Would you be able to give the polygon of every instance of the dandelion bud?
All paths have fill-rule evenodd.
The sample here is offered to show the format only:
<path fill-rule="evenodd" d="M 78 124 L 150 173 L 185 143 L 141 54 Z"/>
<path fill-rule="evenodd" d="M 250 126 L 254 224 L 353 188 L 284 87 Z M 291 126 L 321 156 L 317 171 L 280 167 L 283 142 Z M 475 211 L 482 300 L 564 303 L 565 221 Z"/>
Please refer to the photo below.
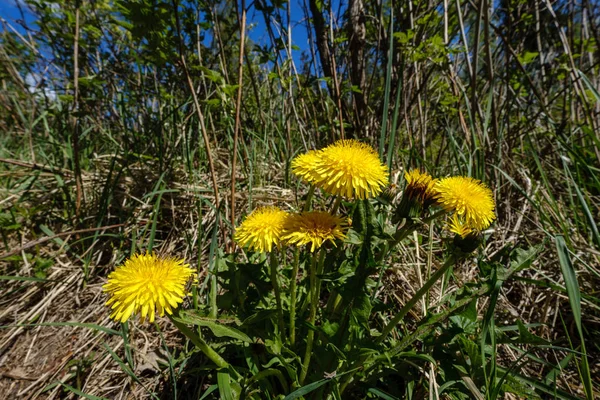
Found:
<path fill-rule="evenodd" d="M 417 169 L 405 172 L 406 186 L 400 203 L 396 209 L 395 213 L 392 219 L 392 223 L 397 223 L 404 219 L 411 219 L 421 217 L 431 205 L 435 203 L 435 193 L 434 188 L 436 181 L 427 172 L 422 172 Z"/>

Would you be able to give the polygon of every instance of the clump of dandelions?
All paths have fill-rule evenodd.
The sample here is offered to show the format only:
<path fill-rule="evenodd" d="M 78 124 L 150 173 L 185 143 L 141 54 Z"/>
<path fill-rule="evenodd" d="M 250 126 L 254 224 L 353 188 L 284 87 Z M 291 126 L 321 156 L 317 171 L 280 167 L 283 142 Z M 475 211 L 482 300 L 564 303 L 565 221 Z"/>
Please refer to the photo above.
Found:
<path fill-rule="evenodd" d="M 109 274 L 108 281 L 103 287 L 103 291 L 111 295 L 106 305 L 111 307 L 112 311 L 110 318 L 125 323 L 132 315 L 140 313 L 142 323 L 148 318 L 149 322 L 154 322 L 156 313 L 162 317 L 165 313 L 172 314 L 186 295 L 185 286 L 189 279 L 195 272 L 181 259 L 166 257 L 160 257 L 153 254 L 138 254 L 131 257 Z"/>

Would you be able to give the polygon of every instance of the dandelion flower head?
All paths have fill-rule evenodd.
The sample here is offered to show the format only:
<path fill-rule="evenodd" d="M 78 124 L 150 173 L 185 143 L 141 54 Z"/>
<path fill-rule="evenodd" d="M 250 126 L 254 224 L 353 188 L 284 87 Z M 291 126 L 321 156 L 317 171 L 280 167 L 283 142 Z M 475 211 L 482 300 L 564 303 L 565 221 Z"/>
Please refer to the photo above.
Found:
<path fill-rule="evenodd" d="M 334 195 L 341 195 L 350 198 L 364 199 L 376 196 L 388 185 L 388 170 L 386 165 L 382 164 L 376 151 L 370 146 L 355 140 L 341 140 L 323 149 L 319 153 L 320 159 L 316 164 L 313 183 L 327 192 Z"/>
<path fill-rule="evenodd" d="M 494 204 L 492 191 L 482 182 L 471 177 L 455 176 L 441 179 L 435 184 L 436 196 L 437 203 L 444 209 L 449 212 L 453 212 L 459 215 L 470 228 L 478 230 L 483 230 L 489 227 L 492 222 L 496 217 L 494 211 Z"/>
<path fill-rule="evenodd" d="M 305 180 L 309 183 L 313 183 L 316 179 L 315 171 L 321 160 L 319 151 L 315 150 L 312 150 L 308 152 L 298 156 L 292 161 L 291 166 L 292 172 Z"/>
<path fill-rule="evenodd" d="M 242 223 L 236 230 L 234 240 L 243 247 L 247 247 L 252 250 L 257 250 L 261 252 L 268 252 L 272 251 L 272 247 L 279 244 L 284 226 L 289 214 L 277 207 L 271 206 L 256 208 Z"/>
<path fill-rule="evenodd" d="M 436 181 L 426 172 L 422 172 L 418 169 L 413 169 L 404 173 L 406 184 L 400 203 L 398 205 L 392 218 L 392 223 L 397 223 L 406 218 L 420 218 L 423 214 L 435 201 L 435 197 L 436 193 L 434 189 Z"/>
<path fill-rule="evenodd" d="M 456 213 L 451 216 L 451 217 L 448 223 L 447 229 L 451 232 L 456 234 L 460 236 L 461 238 L 465 239 L 469 234 L 473 232 L 473 229 L 469 227 L 467 223 Z"/>
<path fill-rule="evenodd" d="M 418 168 L 405 172 L 406 188 L 405 193 L 408 198 L 420 201 L 426 207 L 430 205 L 434 202 L 435 195 L 436 193 L 434 189 L 437 180 L 432 178 L 432 176 L 426 172 L 421 172 Z"/>
<path fill-rule="evenodd" d="M 310 212 L 304 212 L 297 214 L 292 214 L 287 221 L 283 238 L 287 243 L 299 245 L 311 244 L 311 253 L 321 247 L 324 242 L 328 240 L 335 244 L 335 239 L 344 239 L 346 235 L 347 225 L 345 221 L 340 217 L 332 215 L 327 212 L 319 211 L 312 211 Z"/>
<path fill-rule="evenodd" d="M 186 295 L 185 286 L 189 279 L 195 272 L 181 259 L 166 257 L 160 257 L 153 254 L 138 254 L 131 257 L 109 274 L 108 281 L 103 287 L 103 291 L 111 296 L 105 304 L 113 309 L 110 317 L 117 321 L 124 323 L 134 314 L 140 313 L 142 323 L 148 318 L 150 322 L 154 322 L 156 313 L 162 317 L 165 313 L 172 314 Z"/>

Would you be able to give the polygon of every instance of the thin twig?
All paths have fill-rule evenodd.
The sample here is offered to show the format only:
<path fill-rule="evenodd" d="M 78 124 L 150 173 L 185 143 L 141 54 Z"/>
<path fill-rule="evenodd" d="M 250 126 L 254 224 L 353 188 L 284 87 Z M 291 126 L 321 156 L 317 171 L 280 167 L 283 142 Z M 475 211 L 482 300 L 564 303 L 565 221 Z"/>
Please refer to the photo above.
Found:
<path fill-rule="evenodd" d="M 74 97 L 73 120 L 73 157 L 76 186 L 76 205 L 75 214 L 77 219 L 79 218 L 82 198 L 82 182 L 79 155 L 79 127 L 77 114 L 79 110 L 79 82 L 78 78 L 79 74 L 78 56 L 79 50 L 79 35 L 80 1 L 77 1 L 76 6 L 75 20 L 74 53 Z"/>
<path fill-rule="evenodd" d="M 18 160 L 0 158 L 0 163 L 4 163 L 18 166 L 35 170 L 38 170 L 54 174 L 62 175 L 60 176 L 74 175 L 74 172 L 63 168 L 59 169 L 55 167 L 49 167 L 35 163 L 30 163 Z"/>
<path fill-rule="evenodd" d="M 2 254 L 0 254 L 0 259 L 6 258 L 12 256 L 30 248 L 44 243 L 59 237 L 71 235 L 91 232 L 108 229 L 111 229 L 125 226 L 125 224 L 116 224 L 114 225 L 104 226 L 100 227 L 75 230 L 60 233 L 35 240 L 29 242 L 22 246 L 18 248 Z"/>

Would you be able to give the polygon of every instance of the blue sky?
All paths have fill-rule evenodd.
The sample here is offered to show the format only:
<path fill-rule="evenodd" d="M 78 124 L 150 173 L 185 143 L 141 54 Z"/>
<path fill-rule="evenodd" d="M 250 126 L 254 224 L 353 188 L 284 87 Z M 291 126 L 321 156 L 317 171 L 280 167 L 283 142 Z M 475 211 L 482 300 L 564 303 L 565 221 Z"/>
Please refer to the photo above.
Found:
<path fill-rule="evenodd" d="M 303 8 L 304 0 L 291 0 L 292 42 L 301 50 L 293 50 L 293 56 L 294 60 L 299 68 L 301 52 L 308 49 L 308 33 L 305 25 Z M 35 27 L 35 17 L 28 9 L 23 0 L 0 0 L 0 18 L 5 20 L 22 33 L 23 31 L 19 24 L 19 20 L 24 20 L 27 25 L 31 27 Z M 247 15 L 248 37 L 254 42 L 260 45 L 266 45 L 271 43 L 268 34 L 262 12 L 258 11 L 253 7 L 250 7 Z M 287 25 L 286 17 L 287 13 L 287 9 L 281 9 L 280 13 L 282 17 L 283 23 Z M 337 11 L 341 0 L 333 0 L 334 12 Z M 17 3 L 22 6 L 20 11 Z M 277 30 L 273 34 L 278 35 Z"/>
<path fill-rule="evenodd" d="M 2 18 L 16 27 L 16 22 L 22 18 L 21 14 L 17 5 L 18 2 L 22 5 L 23 17 L 28 24 L 32 23 L 34 19 L 33 15 L 29 12 L 23 1 L 13 0 L 0 0 L 0 18 Z"/>

